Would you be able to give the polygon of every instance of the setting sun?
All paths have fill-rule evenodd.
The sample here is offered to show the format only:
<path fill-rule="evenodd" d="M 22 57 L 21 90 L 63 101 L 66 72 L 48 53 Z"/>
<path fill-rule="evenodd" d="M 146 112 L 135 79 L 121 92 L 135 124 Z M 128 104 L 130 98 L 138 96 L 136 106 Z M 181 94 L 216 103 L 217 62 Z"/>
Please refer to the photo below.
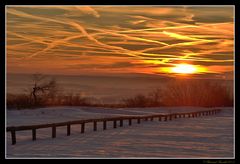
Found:
<path fill-rule="evenodd" d="M 197 72 L 197 68 L 193 65 L 187 64 L 179 64 L 177 65 L 175 66 L 177 67 L 173 67 L 172 70 L 173 73 L 178 73 L 187 74 L 191 74 Z"/>

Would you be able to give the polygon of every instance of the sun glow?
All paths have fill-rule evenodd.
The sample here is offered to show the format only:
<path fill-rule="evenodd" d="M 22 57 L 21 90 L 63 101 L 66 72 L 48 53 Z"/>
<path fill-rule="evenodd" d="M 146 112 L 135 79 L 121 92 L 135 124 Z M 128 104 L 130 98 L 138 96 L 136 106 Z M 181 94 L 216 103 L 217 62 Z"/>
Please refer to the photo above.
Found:
<path fill-rule="evenodd" d="M 195 65 L 185 64 L 179 64 L 177 65 L 170 70 L 174 73 L 187 74 L 192 74 L 197 72 L 197 67 L 193 66 Z"/>

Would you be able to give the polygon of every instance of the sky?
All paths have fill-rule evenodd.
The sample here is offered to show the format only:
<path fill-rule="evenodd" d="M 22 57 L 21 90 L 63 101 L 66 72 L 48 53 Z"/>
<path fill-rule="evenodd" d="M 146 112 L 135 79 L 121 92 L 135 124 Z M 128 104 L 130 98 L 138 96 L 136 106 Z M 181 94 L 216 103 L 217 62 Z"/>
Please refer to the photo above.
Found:
<path fill-rule="evenodd" d="M 68 75 L 91 74 L 139 73 L 168 76 L 179 76 L 171 69 L 182 63 L 193 65 L 198 70 L 193 74 L 199 77 L 232 79 L 234 68 L 234 10 L 233 6 L 6 6 L 7 17 L 6 22 L 7 48 L 7 73 L 33 73 L 37 72 L 49 74 L 63 74 Z"/>

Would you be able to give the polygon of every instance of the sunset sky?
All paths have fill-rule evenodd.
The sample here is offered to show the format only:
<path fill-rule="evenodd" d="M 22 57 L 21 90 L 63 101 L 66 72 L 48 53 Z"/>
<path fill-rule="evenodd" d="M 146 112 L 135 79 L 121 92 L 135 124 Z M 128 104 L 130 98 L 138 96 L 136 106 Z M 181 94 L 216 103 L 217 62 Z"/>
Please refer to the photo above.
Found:
<path fill-rule="evenodd" d="M 234 10 L 233 6 L 204 6 L 106 6 L 7 6 L 6 10 L 7 14 L 6 24 L 7 22 L 7 73 L 33 73 L 38 72 L 50 74 L 71 74 L 69 75 L 90 74 L 141 73 L 172 76 L 178 76 L 174 69 L 177 65 L 182 63 L 192 65 L 197 70 L 193 73 L 199 76 L 211 78 L 225 78 L 230 79 L 233 77 L 234 63 Z"/>

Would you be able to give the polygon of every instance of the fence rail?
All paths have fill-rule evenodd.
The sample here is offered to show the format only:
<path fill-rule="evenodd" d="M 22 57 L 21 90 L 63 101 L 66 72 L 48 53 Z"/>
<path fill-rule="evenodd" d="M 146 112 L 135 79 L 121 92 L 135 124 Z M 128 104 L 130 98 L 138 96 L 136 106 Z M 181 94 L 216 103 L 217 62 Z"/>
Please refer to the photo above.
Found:
<path fill-rule="evenodd" d="M 93 123 L 93 131 L 97 131 L 97 123 L 99 122 L 103 122 L 103 130 L 107 130 L 107 122 L 113 122 L 113 128 L 117 128 L 117 121 L 121 122 L 120 123 L 120 127 L 124 126 L 123 125 L 123 121 L 128 119 L 128 125 L 131 126 L 133 120 L 137 120 L 137 123 L 140 124 L 142 119 L 143 120 L 147 121 L 149 120 L 153 121 L 155 119 L 153 118 L 158 118 L 159 121 L 170 121 L 177 118 L 189 118 L 193 117 L 206 116 L 216 114 L 222 110 L 220 109 L 216 109 L 212 110 L 209 110 L 193 112 L 181 113 L 160 114 L 149 115 L 139 116 L 125 116 L 119 117 L 99 118 L 93 119 L 77 120 L 64 122 L 54 123 L 36 125 L 20 126 L 11 126 L 6 128 L 6 131 L 11 133 L 12 142 L 12 146 L 16 144 L 16 131 L 20 131 L 31 130 L 32 132 L 32 140 L 35 141 L 37 137 L 36 138 L 36 133 L 37 129 L 48 128 L 52 128 L 52 138 L 56 138 L 56 128 L 62 126 L 66 126 L 67 128 L 67 136 L 70 136 L 71 132 L 71 125 L 81 124 L 81 133 L 84 133 L 85 129 L 85 124 L 88 123 Z"/>

